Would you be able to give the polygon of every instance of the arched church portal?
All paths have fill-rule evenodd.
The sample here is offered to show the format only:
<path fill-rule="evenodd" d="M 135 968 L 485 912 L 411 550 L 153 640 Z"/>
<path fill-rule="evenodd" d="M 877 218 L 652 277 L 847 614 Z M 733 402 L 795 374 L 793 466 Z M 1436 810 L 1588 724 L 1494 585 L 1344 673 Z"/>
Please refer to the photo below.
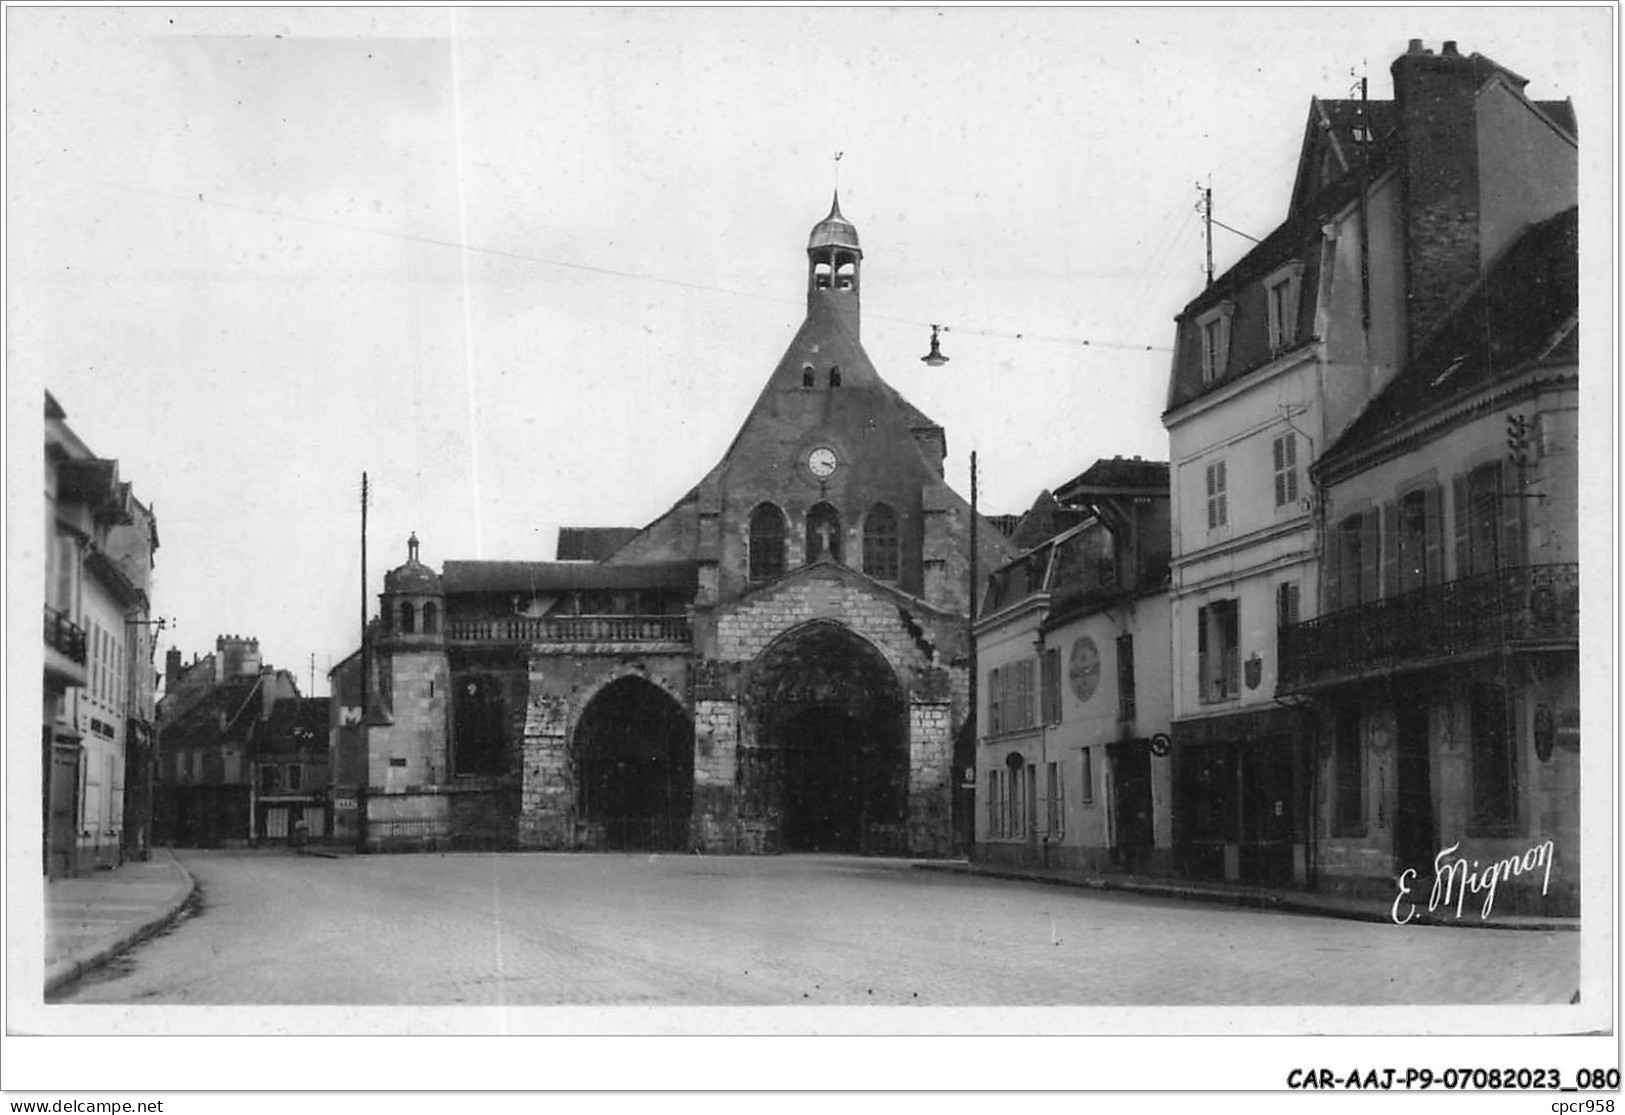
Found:
<path fill-rule="evenodd" d="M 839 624 L 818 620 L 784 635 L 763 652 L 753 671 L 751 702 L 758 725 L 757 746 L 741 765 L 744 814 L 766 823 L 774 844 L 785 850 L 893 854 L 906 851 L 908 754 L 906 700 L 891 665 L 874 646 Z"/>
<path fill-rule="evenodd" d="M 689 816 L 692 805 L 694 732 L 681 705 L 656 685 L 640 677 L 623 677 L 602 688 L 589 702 L 575 731 L 572 753 L 576 775 L 576 812 L 590 845 L 610 850 L 681 850 L 687 848 Z"/>

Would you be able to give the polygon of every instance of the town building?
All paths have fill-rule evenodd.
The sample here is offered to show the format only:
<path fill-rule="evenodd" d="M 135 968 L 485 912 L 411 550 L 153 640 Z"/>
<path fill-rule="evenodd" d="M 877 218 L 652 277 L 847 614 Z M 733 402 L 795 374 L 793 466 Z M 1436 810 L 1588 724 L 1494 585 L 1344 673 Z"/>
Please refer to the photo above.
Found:
<path fill-rule="evenodd" d="M 1393 64 L 1394 100 L 1312 100 L 1286 220 L 1180 313 L 1165 423 L 1172 455 L 1175 845 L 1181 871 L 1193 876 L 1282 885 L 1316 884 L 1327 821 L 1319 711 L 1282 682 L 1281 629 L 1346 605 L 1345 586 L 1363 561 L 1361 600 L 1378 596 L 1374 558 L 1352 558 L 1335 584 L 1322 569 L 1327 515 L 1346 517 L 1359 509 L 1331 508 L 1306 471 L 1413 364 L 1495 259 L 1530 227 L 1573 205 L 1576 171 L 1573 112 L 1567 103 L 1529 101 L 1524 79 L 1481 55 L 1464 56 L 1448 41 L 1437 55 L 1417 41 Z"/>
<path fill-rule="evenodd" d="M 760 853 L 794 849 L 944 855 L 954 846 L 953 742 L 968 713 L 971 508 L 944 482 L 945 432 L 882 379 L 859 342 L 863 249 L 837 202 L 812 231 L 807 249 L 807 316 L 722 459 L 670 511 L 628 535 L 575 527 L 560 533 L 559 561 L 445 561 L 438 571 L 421 561 L 415 536 L 404 563 L 387 574 L 378 616 L 360 652 L 334 668 L 335 824 L 368 847 L 447 845 L 543 848 L 648 848 Z M 984 524 L 977 536 L 984 569 L 1000 564 L 1009 553 L 1004 537 Z"/>
<path fill-rule="evenodd" d="M 263 664 L 257 639 L 224 634 L 217 638 L 215 652 L 184 664 L 178 648 L 166 655 L 165 694 L 159 703 L 160 759 L 155 807 L 159 839 L 174 845 L 212 847 L 286 840 L 302 820 L 311 839 L 325 837 L 328 829 L 329 699 L 302 698 L 292 673 Z"/>
<path fill-rule="evenodd" d="M 97 457 L 67 424 L 64 408 L 48 392 L 45 396 L 45 584 L 42 743 L 42 806 L 44 871 L 53 878 L 118 865 L 126 855 L 143 855 L 148 841 L 146 794 L 153 722 L 151 581 L 158 536 L 153 512 L 133 496 L 131 483 L 120 480 L 117 460 Z"/>
<path fill-rule="evenodd" d="M 1429 893 L 1438 855 L 1485 865 L 1534 855 L 1542 870 L 1521 871 L 1498 886 L 1497 909 L 1576 914 L 1579 906 L 1578 406 L 1578 210 L 1571 208 L 1524 229 L 1509 245 L 1490 252 L 1483 276 L 1424 341 L 1415 357 L 1310 469 L 1323 513 L 1321 614 L 1282 630 L 1282 690 L 1312 707 L 1321 759 L 1313 787 L 1323 825 L 1312 860 L 1323 887 L 1393 893 L 1393 879 L 1412 869 Z"/>
<path fill-rule="evenodd" d="M 1012 532 L 1025 551 L 990 573 L 974 630 L 981 679 L 976 778 L 981 797 L 973 856 L 983 862 L 1101 871 L 1168 873 L 1173 869 L 1169 732 L 1172 709 L 1169 645 L 1169 470 L 1166 462 L 1106 459 L 1039 499 Z"/>

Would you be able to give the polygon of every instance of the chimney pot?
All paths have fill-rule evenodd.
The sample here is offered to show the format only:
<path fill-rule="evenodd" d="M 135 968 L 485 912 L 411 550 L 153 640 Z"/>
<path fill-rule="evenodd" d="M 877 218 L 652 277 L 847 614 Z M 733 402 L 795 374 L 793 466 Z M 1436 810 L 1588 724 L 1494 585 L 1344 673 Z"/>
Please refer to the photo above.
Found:
<path fill-rule="evenodd" d="M 1419 38 L 1412 38 L 1409 42 L 1407 53 L 1414 54 L 1419 54 L 1426 53 L 1423 46 L 1423 40 Z"/>
<path fill-rule="evenodd" d="M 1441 53 L 1445 56 L 1459 57 L 1458 45 L 1456 40 L 1446 40 L 1443 44 Z"/>

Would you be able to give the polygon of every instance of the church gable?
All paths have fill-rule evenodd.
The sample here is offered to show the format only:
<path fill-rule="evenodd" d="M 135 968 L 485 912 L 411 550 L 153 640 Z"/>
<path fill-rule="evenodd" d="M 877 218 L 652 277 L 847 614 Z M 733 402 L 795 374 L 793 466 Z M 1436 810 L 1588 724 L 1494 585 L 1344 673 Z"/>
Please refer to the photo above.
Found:
<path fill-rule="evenodd" d="M 821 562 L 753 592 L 717 614 L 718 658 L 731 661 L 752 662 L 786 633 L 815 621 L 836 622 L 876 646 L 905 683 L 963 653 L 963 621 L 832 562 Z"/>

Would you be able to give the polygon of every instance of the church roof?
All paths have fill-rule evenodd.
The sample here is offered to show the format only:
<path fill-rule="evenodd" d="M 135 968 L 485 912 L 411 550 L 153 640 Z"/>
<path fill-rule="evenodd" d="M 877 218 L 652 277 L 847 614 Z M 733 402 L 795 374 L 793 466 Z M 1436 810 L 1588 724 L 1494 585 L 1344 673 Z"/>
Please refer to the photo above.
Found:
<path fill-rule="evenodd" d="M 693 588 L 698 584 L 697 565 L 692 562 L 628 565 L 587 564 L 574 562 L 474 561 L 447 561 L 444 566 L 444 583 L 447 593 L 518 592 L 542 593 L 592 589 L 618 589 Z"/>
<path fill-rule="evenodd" d="M 641 528 L 637 527 L 560 527 L 558 531 L 557 546 L 555 557 L 559 561 L 599 561 L 608 557 L 638 534 Z"/>
<path fill-rule="evenodd" d="M 385 574 L 385 591 L 389 593 L 430 594 L 437 594 L 441 592 L 441 579 L 430 567 L 414 559 Z"/>
<path fill-rule="evenodd" d="M 855 227 L 840 213 L 838 193 L 834 197 L 830 214 L 814 226 L 809 238 L 808 250 L 831 246 L 859 249 L 859 241 Z"/>

